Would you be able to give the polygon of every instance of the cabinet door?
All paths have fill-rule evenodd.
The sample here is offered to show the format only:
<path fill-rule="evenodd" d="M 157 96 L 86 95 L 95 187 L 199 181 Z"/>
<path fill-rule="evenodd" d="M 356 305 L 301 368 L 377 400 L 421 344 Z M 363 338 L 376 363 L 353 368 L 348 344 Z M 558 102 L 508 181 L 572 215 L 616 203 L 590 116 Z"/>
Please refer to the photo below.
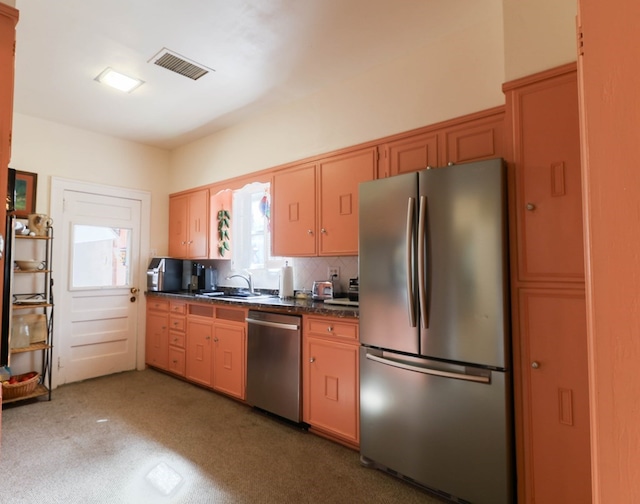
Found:
<path fill-rule="evenodd" d="M 303 410 L 304 421 L 316 428 L 325 431 L 353 444 L 359 444 L 358 346 L 312 337 L 305 337 L 303 356 L 304 391 Z"/>
<path fill-rule="evenodd" d="M 185 350 L 182 348 L 178 348 L 170 345 L 169 348 L 168 371 L 169 371 L 180 376 L 185 376 Z"/>
<path fill-rule="evenodd" d="M 148 365 L 163 369 L 167 369 L 168 365 L 168 341 L 169 336 L 168 325 L 168 313 L 156 312 L 148 309 L 146 320 L 146 344 L 145 342 L 146 358 L 145 360 Z"/>
<path fill-rule="evenodd" d="M 504 111 L 488 117 L 481 116 L 477 117 L 472 116 L 460 124 L 446 127 L 441 131 L 439 136 L 442 146 L 440 150 L 441 157 L 438 164 L 444 166 L 450 163 L 457 164 L 468 162 L 501 157 L 505 157 L 505 142 Z"/>
<path fill-rule="evenodd" d="M 229 227 L 220 221 L 218 214 L 221 211 L 227 211 L 231 218 L 232 210 L 233 192 L 230 190 L 224 190 L 210 196 L 210 216 L 209 237 L 210 243 L 209 258 L 214 259 L 231 259 L 232 249 L 232 241 L 230 224 L 232 219 L 228 219 Z M 229 236 L 219 236 L 220 231 L 225 232 Z"/>
<path fill-rule="evenodd" d="M 185 258 L 187 254 L 188 226 L 187 222 L 188 216 L 188 201 L 186 195 L 170 197 L 169 204 L 169 245 L 168 243 L 169 256 L 177 258 Z"/>
<path fill-rule="evenodd" d="M 188 195 L 188 240 L 187 257 L 195 259 L 207 259 L 209 252 L 209 243 L 208 239 L 209 227 L 209 197 L 208 190 L 199 190 Z"/>
<path fill-rule="evenodd" d="M 360 182 L 369 181 L 375 178 L 377 163 L 377 147 L 361 150 L 322 160 L 319 164 L 320 191 L 319 206 L 319 255 L 340 256 L 358 254 L 358 186 Z"/>
<path fill-rule="evenodd" d="M 429 166 L 434 167 L 438 166 L 439 159 L 438 154 L 438 136 L 436 131 L 427 132 L 390 142 L 383 146 L 385 153 L 385 159 L 387 166 L 385 170 L 385 176 L 390 176 L 422 170 Z"/>
<path fill-rule="evenodd" d="M 216 323 L 214 327 L 214 352 L 213 375 L 213 389 L 235 397 L 241 399 L 245 399 L 245 364 L 246 360 L 245 341 L 245 330 L 244 326 L 238 326 Z"/>
<path fill-rule="evenodd" d="M 525 281 L 583 281 L 584 275 L 581 178 L 577 81 L 576 73 L 572 72 L 511 90 L 507 94 L 508 103 L 513 109 L 514 160 L 515 164 L 517 236 L 518 242 L 518 279 Z"/>
<path fill-rule="evenodd" d="M 591 502 L 589 398 L 588 391 L 586 329 L 586 311 L 584 293 L 581 289 L 556 290 L 521 289 L 520 294 L 521 365 L 523 385 L 524 465 L 527 502 L 551 504 Z"/>
<path fill-rule="evenodd" d="M 207 386 L 211 386 L 212 344 L 213 320 L 189 318 L 187 323 L 186 348 L 186 378 L 197 383 Z"/>
<path fill-rule="evenodd" d="M 311 256 L 316 255 L 316 172 L 315 165 L 307 165 L 276 173 L 273 178 L 272 187 L 273 192 L 272 211 L 272 242 L 273 256 Z"/>

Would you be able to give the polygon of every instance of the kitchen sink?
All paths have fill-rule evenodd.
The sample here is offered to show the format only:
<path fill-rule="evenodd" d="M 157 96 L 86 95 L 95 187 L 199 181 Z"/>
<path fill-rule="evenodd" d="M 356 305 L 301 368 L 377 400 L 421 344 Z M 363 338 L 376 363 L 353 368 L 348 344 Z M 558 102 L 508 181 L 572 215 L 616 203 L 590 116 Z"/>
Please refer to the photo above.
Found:
<path fill-rule="evenodd" d="M 235 292 L 227 293 L 218 292 L 198 294 L 197 297 L 202 297 L 210 299 L 243 301 L 241 300 L 254 300 L 277 297 L 271 294 L 253 293 L 248 292 L 250 291 L 233 291 Z"/>

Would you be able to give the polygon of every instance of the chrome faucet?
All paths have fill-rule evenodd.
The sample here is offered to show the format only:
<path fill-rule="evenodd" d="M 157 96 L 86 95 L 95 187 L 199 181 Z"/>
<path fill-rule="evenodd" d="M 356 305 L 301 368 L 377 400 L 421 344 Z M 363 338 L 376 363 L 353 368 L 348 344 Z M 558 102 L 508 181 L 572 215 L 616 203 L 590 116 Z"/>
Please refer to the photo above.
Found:
<path fill-rule="evenodd" d="M 253 287 L 252 278 L 251 273 L 247 273 L 247 275 L 236 274 L 230 275 L 226 277 L 227 280 L 232 278 L 237 277 L 241 278 L 247 282 L 250 294 L 255 294 Z"/>

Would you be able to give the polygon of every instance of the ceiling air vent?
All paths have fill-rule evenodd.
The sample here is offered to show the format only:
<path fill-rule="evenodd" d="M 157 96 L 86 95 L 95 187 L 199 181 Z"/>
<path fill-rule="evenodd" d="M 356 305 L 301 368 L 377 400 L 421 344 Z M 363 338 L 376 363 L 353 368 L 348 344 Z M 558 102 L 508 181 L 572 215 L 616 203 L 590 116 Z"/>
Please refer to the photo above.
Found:
<path fill-rule="evenodd" d="M 163 48 L 162 50 L 152 57 L 149 61 L 161 67 L 189 78 L 193 80 L 197 80 L 209 72 L 214 70 L 189 60 L 182 56 Z"/>

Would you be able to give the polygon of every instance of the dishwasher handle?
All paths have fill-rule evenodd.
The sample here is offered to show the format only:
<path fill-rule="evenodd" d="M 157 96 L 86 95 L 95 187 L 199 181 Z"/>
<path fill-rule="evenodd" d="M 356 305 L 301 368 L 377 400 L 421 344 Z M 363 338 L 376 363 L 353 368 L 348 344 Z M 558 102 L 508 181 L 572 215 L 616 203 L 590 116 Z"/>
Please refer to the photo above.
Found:
<path fill-rule="evenodd" d="M 245 321 L 250 324 L 253 324 L 268 327 L 297 331 L 300 327 L 296 324 L 290 324 L 278 322 L 274 322 L 255 319 L 250 318 L 246 318 Z"/>

